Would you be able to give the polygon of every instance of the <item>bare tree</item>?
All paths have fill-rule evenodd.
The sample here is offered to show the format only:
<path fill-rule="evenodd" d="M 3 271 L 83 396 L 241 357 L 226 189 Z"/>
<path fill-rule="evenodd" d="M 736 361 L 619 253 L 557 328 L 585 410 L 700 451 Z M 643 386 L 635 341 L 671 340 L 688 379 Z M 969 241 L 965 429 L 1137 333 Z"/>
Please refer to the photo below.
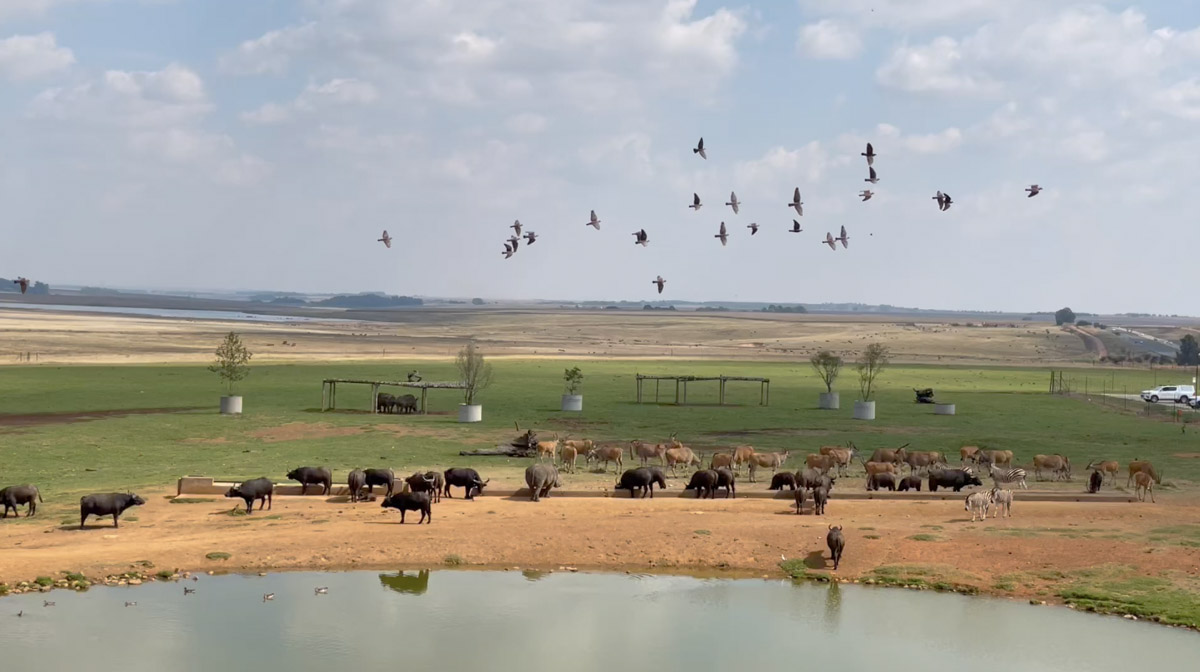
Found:
<path fill-rule="evenodd" d="M 208 370 L 218 374 L 227 388 L 229 396 L 233 396 L 233 392 L 235 383 L 247 377 L 249 373 L 248 361 L 252 358 L 252 354 L 241 341 L 237 333 L 230 331 L 216 351 L 216 360 L 213 365 L 209 366 Z"/>
<path fill-rule="evenodd" d="M 860 380 L 861 401 L 870 401 L 875 379 L 886 367 L 890 361 L 890 351 L 886 346 L 880 343 L 870 343 L 861 356 L 856 367 Z"/>
<path fill-rule="evenodd" d="M 827 350 L 823 350 L 813 355 L 810 361 L 813 368 L 826 386 L 828 393 L 832 393 L 832 386 L 840 374 L 840 369 L 843 363 L 843 359 Z"/>
<path fill-rule="evenodd" d="M 483 355 L 472 340 L 458 352 L 456 359 L 456 366 L 459 372 L 461 382 L 465 384 L 464 395 L 464 404 L 473 405 L 475 397 L 479 392 L 487 388 L 492 381 L 493 370 L 490 364 L 486 362 Z"/>

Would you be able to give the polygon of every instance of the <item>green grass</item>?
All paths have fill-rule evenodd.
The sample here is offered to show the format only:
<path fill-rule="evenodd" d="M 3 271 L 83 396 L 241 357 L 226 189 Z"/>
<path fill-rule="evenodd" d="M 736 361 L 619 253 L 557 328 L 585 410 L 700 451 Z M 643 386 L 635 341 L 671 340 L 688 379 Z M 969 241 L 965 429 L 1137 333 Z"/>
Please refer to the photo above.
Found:
<path fill-rule="evenodd" d="M 943 592 L 954 592 L 974 595 L 980 592 L 978 587 L 959 581 L 947 570 L 938 567 L 915 565 L 886 565 L 875 568 L 871 573 L 870 581 L 878 585 L 930 589 Z"/>
<path fill-rule="evenodd" d="M 44 587 L 53 585 L 54 579 L 50 577 L 44 576 L 40 576 L 35 579 L 34 583 L 40 586 Z"/>
<path fill-rule="evenodd" d="M 184 504 L 207 503 L 211 503 L 218 500 L 207 498 L 200 498 L 178 497 L 173 497 L 167 501 L 173 504 Z"/>
<path fill-rule="evenodd" d="M 459 556 L 455 554 L 450 554 L 445 556 L 443 561 L 445 565 L 450 566 L 459 566 L 464 564 L 464 560 Z"/>
<path fill-rule="evenodd" d="M 1057 595 L 1069 604 L 1085 610 L 1103 613 L 1130 614 L 1143 618 L 1153 618 L 1163 623 L 1195 627 L 1200 626 L 1200 578 L 1193 575 L 1173 575 L 1145 576 L 1128 567 L 1108 566 L 1083 573 L 1073 573 L 1067 586 L 1058 589 Z"/>
<path fill-rule="evenodd" d="M 208 552 L 205 556 L 207 560 L 227 560 L 231 557 L 230 553 L 218 551 Z"/>
<path fill-rule="evenodd" d="M 914 541 L 930 542 L 942 540 L 940 536 L 929 534 L 922 533 L 922 534 L 911 535 L 906 538 Z"/>
<path fill-rule="evenodd" d="M 523 459 L 459 457 L 463 448 L 489 447 L 516 434 L 512 424 L 606 441 L 663 440 L 672 432 L 703 453 L 732 444 L 750 444 L 762 449 L 806 452 L 821 444 L 853 442 L 865 450 L 911 442 L 914 448 L 946 451 L 954 461 L 962 444 L 1012 449 L 1023 464 L 1035 453 L 1061 452 L 1076 465 L 1075 483 L 1049 486 L 1080 490 L 1082 466 L 1092 459 L 1152 458 L 1168 481 L 1186 486 L 1200 481 L 1200 460 L 1175 455 L 1200 452 L 1200 430 L 1181 434 L 1177 426 L 1079 400 L 1046 395 L 1049 372 L 1035 369 L 896 366 L 879 377 L 878 418 L 873 424 L 853 421 L 848 408 L 834 414 L 813 409 L 821 385 L 805 363 L 574 361 L 585 373 L 583 414 L 560 413 L 562 361 L 504 360 L 495 362 L 495 384 L 480 395 L 485 422 L 459 426 L 452 413 L 460 399 L 453 392 L 430 390 L 431 416 L 378 416 L 367 413 L 369 389 L 344 385 L 338 394 L 339 412 L 319 413 L 321 378 L 397 379 L 414 366 L 407 363 L 329 363 L 260 365 L 242 385 L 246 414 L 238 418 L 222 417 L 214 411 L 220 391 L 216 378 L 202 366 L 0 367 L 0 396 L 7 414 L 38 414 L 163 407 L 196 410 L 106 418 L 87 422 L 23 425 L 0 428 L 0 460 L 8 482 L 34 482 L 42 488 L 50 515 L 66 515 L 78 493 L 167 486 L 182 475 L 193 474 L 233 480 L 264 476 L 283 481 L 286 470 L 300 464 L 329 465 L 340 482 L 350 468 L 389 466 L 398 470 L 471 465 L 490 475 L 517 477 L 527 464 Z M 757 385 L 728 385 L 728 407 L 715 406 L 716 384 L 692 384 L 687 407 L 634 403 L 634 373 L 765 376 L 771 378 L 771 406 L 759 407 Z M 939 397 L 957 402 L 960 416 L 933 416 L 930 407 L 912 403 L 912 387 L 934 387 Z M 455 378 L 451 362 L 421 362 L 419 368 L 428 381 Z M 1140 390 L 1152 383 L 1149 371 L 1117 371 L 1114 380 Z M 305 431 L 276 442 L 264 434 L 288 423 L 306 423 Z M 837 386 L 846 401 L 856 397 L 853 371 L 847 369 Z M 318 422 L 330 432 L 314 434 Z"/>

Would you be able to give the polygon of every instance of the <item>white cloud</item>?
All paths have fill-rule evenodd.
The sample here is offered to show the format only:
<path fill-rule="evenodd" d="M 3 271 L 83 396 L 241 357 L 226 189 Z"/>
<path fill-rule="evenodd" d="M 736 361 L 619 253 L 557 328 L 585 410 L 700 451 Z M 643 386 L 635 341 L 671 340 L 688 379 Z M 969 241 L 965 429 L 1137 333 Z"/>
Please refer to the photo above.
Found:
<path fill-rule="evenodd" d="M 234 52 L 226 54 L 219 59 L 219 67 L 226 72 L 247 75 L 280 74 L 287 69 L 295 55 L 312 48 L 318 44 L 319 37 L 316 23 L 308 23 L 270 31 L 257 38 L 242 42 Z"/>
<path fill-rule="evenodd" d="M 712 14 L 701 18 L 692 19 L 697 0 L 669 0 L 661 15 L 657 35 L 657 42 L 662 52 L 671 57 L 689 59 L 691 68 L 697 67 L 697 63 L 713 68 L 720 74 L 728 74 L 736 64 L 737 60 L 736 40 L 746 31 L 746 23 L 740 16 L 724 8 L 719 9 Z"/>
<path fill-rule="evenodd" d="M 65 70 L 75 63 L 75 58 L 71 49 L 58 46 L 54 34 L 49 32 L 44 32 L 36 35 L 17 35 L 0 41 L 0 75 L 15 80 L 32 79 Z"/>
<path fill-rule="evenodd" d="M 380 95 L 378 89 L 371 83 L 351 78 L 336 78 L 321 84 L 311 83 L 292 101 L 284 104 L 274 103 L 267 103 L 254 110 L 242 113 L 240 117 L 246 123 L 261 125 L 278 124 L 292 119 L 295 112 L 316 112 L 331 106 L 368 106 L 379 100 Z"/>
<path fill-rule="evenodd" d="M 990 95 L 999 92 L 999 84 L 980 72 L 972 72 L 965 61 L 966 57 L 961 42 L 949 37 L 939 37 L 925 46 L 902 46 L 896 49 L 889 58 L 876 72 L 876 80 L 884 86 L 914 92 L 930 92 L 950 94 Z"/>
<path fill-rule="evenodd" d="M 1200 82 L 1195 77 L 1175 83 L 1156 93 L 1152 102 L 1159 109 L 1167 113 L 1182 119 L 1193 120 L 1200 120 Z"/>
<path fill-rule="evenodd" d="M 803 54 L 812 58 L 836 60 L 853 58 L 859 54 L 862 48 L 862 41 L 856 30 L 840 22 L 827 19 L 801 27 L 797 42 L 797 48 Z"/>
<path fill-rule="evenodd" d="M 544 116 L 538 114 L 525 112 L 511 116 L 506 120 L 505 125 L 511 132 L 523 134 L 533 134 L 542 132 L 546 128 L 548 121 Z"/>
<path fill-rule="evenodd" d="M 292 106 L 273 103 L 267 103 L 254 110 L 241 113 L 240 118 L 247 123 L 261 125 L 268 125 L 281 123 L 291 118 Z"/>
<path fill-rule="evenodd" d="M 466 63 L 480 63 L 488 61 L 496 51 L 497 45 L 496 41 L 469 31 L 463 31 L 451 37 L 451 50 L 448 58 L 452 61 Z"/>

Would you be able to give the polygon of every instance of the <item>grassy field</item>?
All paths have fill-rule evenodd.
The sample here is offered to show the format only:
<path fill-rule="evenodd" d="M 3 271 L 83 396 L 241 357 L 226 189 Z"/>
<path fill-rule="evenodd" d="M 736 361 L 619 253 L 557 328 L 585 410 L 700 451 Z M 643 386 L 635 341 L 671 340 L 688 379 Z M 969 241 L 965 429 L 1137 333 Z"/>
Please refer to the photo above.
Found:
<path fill-rule="evenodd" d="M 185 473 L 239 479 L 264 475 L 281 479 L 290 467 L 308 464 L 329 465 L 340 482 L 351 467 L 389 466 L 398 470 L 471 464 L 487 474 L 516 479 L 527 460 L 458 457 L 459 450 L 492 446 L 517 434 L 512 424 L 602 441 L 662 440 L 675 431 L 684 442 L 705 452 L 737 443 L 802 455 L 822 446 L 853 441 L 864 450 L 910 443 L 913 448 L 942 450 L 955 456 L 963 444 L 1013 450 L 1022 464 L 1036 453 L 1061 453 L 1073 459 L 1078 489 L 1084 465 L 1091 459 L 1151 458 L 1165 475 L 1167 491 L 1200 481 L 1200 430 L 1181 432 L 1181 425 L 1136 415 L 1142 406 L 1131 401 L 1130 410 L 1047 394 L 1049 371 L 1008 368 L 991 369 L 907 366 L 888 369 L 879 380 L 878 419 L 872 423 L 852 421 L 849 408 L 857 394 L 857 379 L 849 369 L 839 382 L 844 410 L 825 413 L 814 408 L 820 384 L 807 365 L 762 363 L 497 360 L 495 385 L 482 394 L 485 422 L 472 426 L 457 425 L 453 412 L 460 400 L 453 391 L 430 391 L 432 416 L 370 415 L 367 386 L 342 387 L 337 412 L 320 413 L 322 378 L 401 379 L 411 367 L 396 362 L 258 365 L 241 388 L 247 411 L 242 418 L 221 417 L 214 411 L 220 390 L 215 376 L 200 366 L 6 367 L 0 371 L 0 394 L 5 415 L 0 421 L 0 480 L 3 484 L 33 482 L 53 496 L 98 490 L 166 486 Z M 729 384 L 728 399 L 733 405 L 718 407 L 715 383 L 691 385 L 688 407 L 634 403 L 634 373 L 765 376 L 771 379 L 771 406 L 759 407 L 757 383 Z M 585 413 L 558 412 L 563 367 L 578 363 L 584 371 Z M 913 404 L 912 387 L 934 387 L 939 399 L 957 403 L 959 416 L 935 417 L 930 406 Z M 1141 389 L 1151 384 L 1151 371 L 1094 372 L 1112 385 Z M 123 409 L 176 409 L 169 413 L 147 413 L 76 422 L 75 414 Z M 455 379 L 451 364 L 425 361 L 418 366 L 427 380 Z M 663 399 L 674 395 L 663 386 Z"/>

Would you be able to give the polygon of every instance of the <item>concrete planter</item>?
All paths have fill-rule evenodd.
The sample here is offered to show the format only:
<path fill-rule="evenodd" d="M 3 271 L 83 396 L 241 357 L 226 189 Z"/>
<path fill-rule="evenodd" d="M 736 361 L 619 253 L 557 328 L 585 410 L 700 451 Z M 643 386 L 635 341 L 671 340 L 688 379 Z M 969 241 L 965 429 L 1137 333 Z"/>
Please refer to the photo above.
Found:
<path fill-rule="evenodd" d="M 826 410 L 838 410 L 840 407 L 840 395 L 836 392 L 830 393 L 819 393 L 819 409 Z"/>
<path fill-rule="evenodd" d="M 876 410 L 875 401 L 854 401 L 853 418 L 857 420 L 874 420 L 876 416 Z"/>
<path fill-rule="evenodd" d="M 241 415 L 243 406 L 243 400 L 241 396 L 223 396 L 220 400 L 220 413 L 224 415 Z"/>
<path fill-rule="evenodd" d="M 583 395 L 577 395 L 563 394 L 561 400 L 561 410 L 564 411 L 581 412 L 583 409 Z"/>
<path fill-rule="evenodd" d="M 482 418 L 482 406 L 478 404 L 469 405 L 460 403 L 458 411 L 458 422 L 463 423 L 481 422 Z"/>
<path fill-rule="evenodd" d="M 939 403 L 934 405 L 934 415 L 945 415 L 952 416 L 956 414 L 956 408 L 955 404 L 945 404 Z"/>

